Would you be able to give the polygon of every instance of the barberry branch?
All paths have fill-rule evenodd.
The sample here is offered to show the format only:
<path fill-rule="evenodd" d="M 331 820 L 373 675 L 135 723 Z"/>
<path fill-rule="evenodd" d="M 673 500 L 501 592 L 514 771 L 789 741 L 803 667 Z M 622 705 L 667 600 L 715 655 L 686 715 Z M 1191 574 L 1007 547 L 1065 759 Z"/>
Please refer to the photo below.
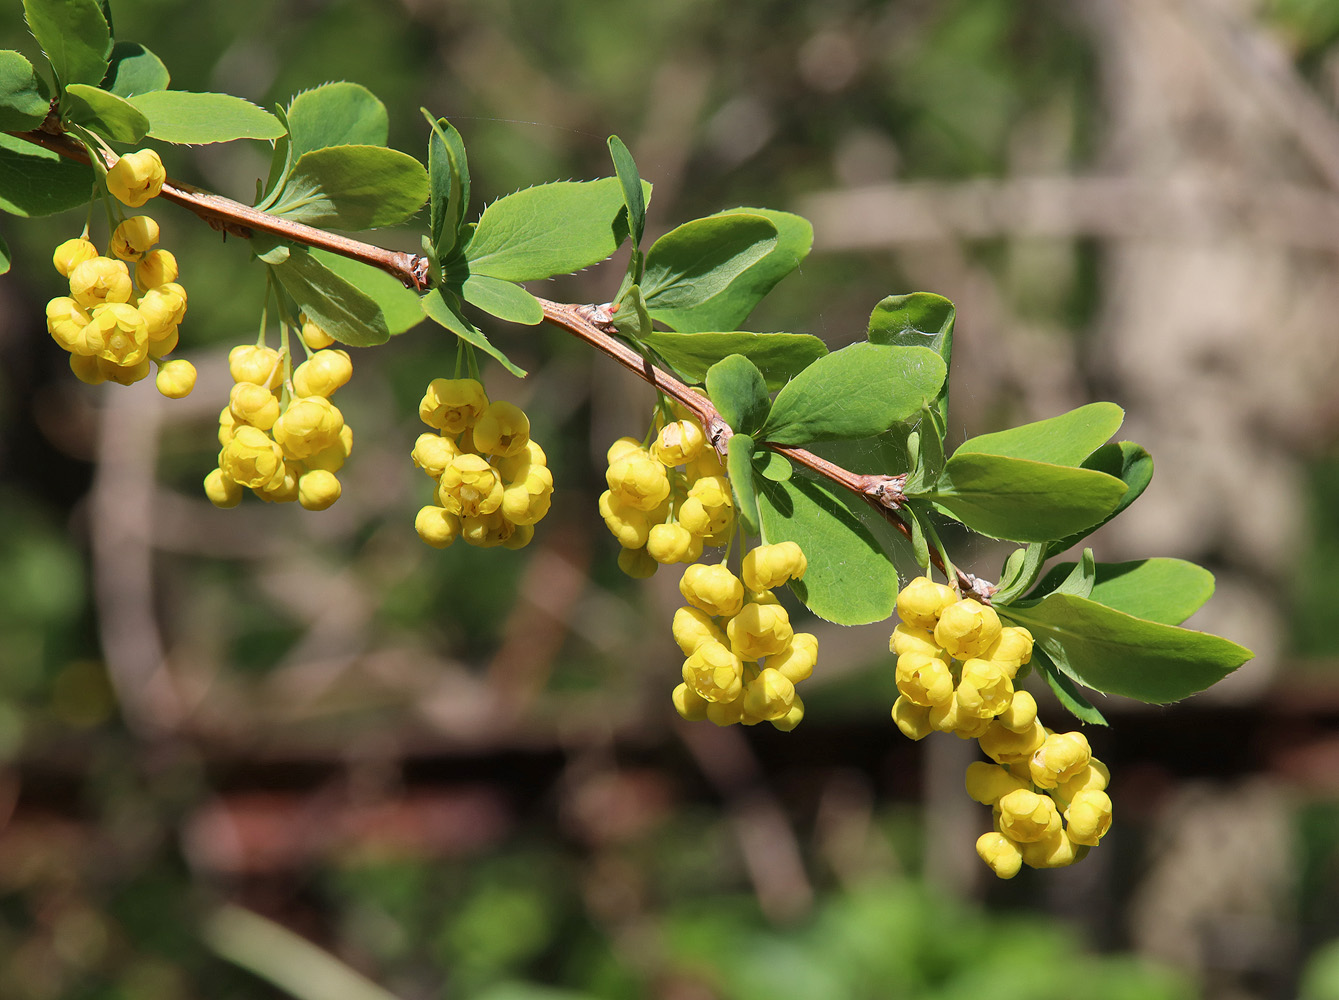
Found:
<path fill-rule="evenodd" d="M 191 211 L 216 230 L 248 239 L 256 232 L 263 232 L 292 243 L 322 249 L 377 268 L 397 278 L 407 287 L 423 293 L 430 285 L 430 262 L 424 255 L 393 251 L 289 220 L 170 178 L 163 183 L 160 196 Z M 548 322 L 573 334 L 673 399 L 699 419 L 712 445 L 722 457 L 733 432 L 710 401 L 639 354 L 615 335 L 609 307 L 559 303 L 537 298 Z M 913 531 L 899 513 L 904 503 L 906 476 L 856 474 L 807 450 L 763 441 L 762 445 L 861 497 L 909 541 Z M 91 163 L 88 148 L 66 135 L 39 129 L 11 134 L 78 162 Z M 930 559 L 947 576 L 954 575 L 960 590 L 988 603 L 992 585 L 954 567 L 951 571 L 937 552 L 931 550 Z M 103 152 L 97 152 L 105 168 L 111 166 Z"/>

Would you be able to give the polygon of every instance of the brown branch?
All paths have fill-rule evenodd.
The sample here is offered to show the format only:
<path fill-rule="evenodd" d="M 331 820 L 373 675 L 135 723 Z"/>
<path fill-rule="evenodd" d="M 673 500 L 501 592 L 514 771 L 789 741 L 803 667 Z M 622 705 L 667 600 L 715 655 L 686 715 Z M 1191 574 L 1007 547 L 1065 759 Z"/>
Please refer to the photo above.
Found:
<path fill-rule="evenodd" d="M 170 178 L 163 185 L 160 196 L 191 211 L 215 229 L 249 240 L 255 232 L 263 232 L 287 241 L 328 251 L 378 268 L 398 279 L 407 287 L 423 293 L 429 286 L 427 258 L 420 255 L 388 250 L 273 215 Z M 36 130 L 12 134 L 78 162 L 89 163 L 87 147 L 65 135 Z"/>
<path fill-rule="evenodd" d="M 396 252 L 287 220 L 169 178 L 163 185 L 161 196 L 190 210 L 214 228 L 248 239 L 258 230 L 288 241 L 325 250 L 380 268 L 421 293 L 429 287 L 429 260 L 422 255 Z M 712 445 L 724 459 L 733 432 L 709 399 L 691 390 L 686 384 L 656 366 L 613 334 L 612 313 L 607 306 L 556 303 L 537 297 L 547 321 L 576 336 L 678 402 L 699 419 Z M 903 492 L 907 476 L 856 474 L 807 450 L 763 441 L 762 445 L 846 489 L 857 494 L 909 541 L 913 531 L 898 513 L 907 498 Z M 78 162 L 90 162 L 85 146 L 67 136 L 36 130 L 13 134 Z M 960 570 L 946 567 L 937 552 L 931 551 L 931 561 L 948 577 L 954 577 L 960 590 L 988 603 L 994 587 Z"/>

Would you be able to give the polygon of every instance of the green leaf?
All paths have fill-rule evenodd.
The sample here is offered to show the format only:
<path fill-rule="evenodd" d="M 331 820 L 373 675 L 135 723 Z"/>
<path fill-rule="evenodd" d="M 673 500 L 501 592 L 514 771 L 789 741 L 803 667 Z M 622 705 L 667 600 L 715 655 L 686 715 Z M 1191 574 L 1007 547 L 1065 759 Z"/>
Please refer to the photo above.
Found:
<path fill-rule="evenodd" d="M 1091 548 L 1084 548 L 1080 562 L 1068 564 L 1071 571 L 1057 583 L 1052 592 L 1086 598 L 1091 595 L 1096 577 L 1096 565 Z"/>
<path fill-rule="evenodd" d="M 375 299 L 321 263 L 304 248 L 293 246 L 284 262 L 269 267 L 303 312 L 340 343 L 356 347 L 372 346 L 386 342 L 390 335 L 383 312 Z"/>
<path fill-rule="evenodd" d="M 149 134 L 153 139 L 176 144 L 204 144 L 226 142 L 244 138 L 274 140 L 284 135 L 284 126 L 274 115 L 244 99 L 227 94 L 190 92 L 177 90 L 158 90 L 136 95 L 129 102 L 145 114 L 151 124 Z"/>
<path fill-rule="evenodd" d="M 740 216 L 760 216 L 770 221 L 776 230 L 776 241 L 772 248 L 748 266 L 724 287 L 687 309 L 661 303 L 655 316 L 681 333 L 737 330 L 756 306 L 779 281 L 797 268 L 808 253 L 813 241 L 813 230 L 807 220 L 793 214 L 764 208 L 742 207 L 718 213 L 710 218 Z"/>
<path fill-rule="evenodd" d="M 397 279 L 379 269 L 348 258 L 325 251 L 313 249 L 309 251 L 315 259 L 328 269 L 375 300 L 382 313 L 389 335 L 395 336 L 408 330 L 422 322 L 424 318 L 417 293 L 407 288 Z"/>
<path fill-rule="evenodd" d="M 766 420 L 770 403 L 765 381 L 760 371 L 750 360 L 740 355 L 730 355 L 713 365 L 706 374 L 705 384 L 709 398 L 727 424 L 738 434 L 753 434 Z"/>
<path fill-rule="evenodd" d="M 425 109 L 421 109 L 430 126 L 429 152 L 430 208 L 430 237 L 434 251 L 439 260 L 445 260 L 457 247 L 463 234 L 462 229 L 470 198 L 470 180 L 464 144 L 459 132 L 445 119 L 434 119 Z"/>
<path fill-rule="evenodd" d="M 30 62 L 19 52 L 12 50 L 2 50 L 0 54 L 0 131 L 25 131 L 37 128 L 44 120 L 49 109 L 49 97 L 45 83 L 35 72 Z"/>
<path fill-rule="evenodd" d="M 641 297 L 639 285 L 631 285 L 623 293 L 618 301 L 618 306 L 613 315 L 613 321 L 616 328 L 621 334 L 636 343 L 652 333 L 652 322 Z"/>
<path fill-rule="evenodd" d="M 1140 496 L 1151 480 L 1153 472 L 1153 462 L 1147 451 L 1133 442 L 1108 443 L 1097 450 L 1082 463 L 1082 468 L 1106 473 L 1123 481 L 1127 488 L 1124 495 L 1112 511 L 1096 524 L 1066 537 L 1052 542 L 1048 545 L 1046 557 L 1050 558 L 1061 553 L 1118 515 Z"/>
<path fill-rule="evenodd" d="M 138 144 L 149 131 L 150 122 L 147 116 L 126 100 L 96 87 L 83 84 L 71 84 L 66 87 L 61 103 L 62 120 L 93 130 L 112 142 L 128 144 Z"/>
<path fill-rule="evenodd" d="M 758 498 L 764 536 L 770 544 L 792 539 L 802 547 L 809 565 L 803 580 L 790 583 L 798 597 L 818 616 L 841 625 L 858 625 L 887 619 L 893 611 L 898 585 L 896 570 L 851 504 L 864 504 L 846 491 L 800 474 L 783 484 L 764 480 L 758 483 Z"/>
<path fill-rule="evenodd" d="M 19 216 L 32 217 L 44 216 L 87 205 L 91 197 L 94 178 L 92 167 L 62 157 L 58 154 L 9 135 L 0 134 L 0 210 Z"/>
<path fill-rule="evenodd" d="M 758 499 L 753 471 L 753 457 L 755 442 L 748 434 L 739 433 L 732 436 L 727 443 L 727 470 L 736 501 L 736 512 L 746 534 L 758 535 L 760 522 Z"/>
<path fill-rule="evenodd" d="M 295 95 L 287 110 L 287 119 L 295 159 L 305 153 L 332 146 L 351 145 L 385 147 L 388 140 L 388 115 L 382 102 L 366 88 L 356 83 L 341 81 L 325 84 Z"/>
<path fill-rule="evenodd" d="M 465 301 L 500 319 L 524 325 L 535 325 L 543 321 L 543 311 L 537 299 L 518 284 L 483 275 L 471 275 L 462 285 L 462 294 Z"/>
<path fill-rule="evenodd" d="M 907 294 L 888 296 L 876 305 L 870 316 L 868 328 L 868 340 L 873 343 L 895 346 L 921 346 L 934 351 L 942 358 L 947 372 L 950 365 L 955 314 L 954 304 L 947 298 L 932 293 L 915 292 Z M 935 401 L 942 421 L 947 421 L 949 382 L 947 377 Z"/>
<path fill-rule="evenodd" d="M 953 454 L 990 454 L 1060 465 L 1077 467 L 1108 441 L 1123 421 L 1123 409 L 1111 402 L 1094 402 L 1055 417 L 1026 424 L 1003 431 L 970 438 L 959 446 Z"/>
<path fill-rule="evenodd" d="M 624 202 L 628 212 L 628 227 L 634 246 L 640 245 L 644 233 L 646 212 L 646 208 L 641 179 L 634 160 L 628 148 L 618 136 L 610 136 L 607 141 L 616 174 L 623 192 Z"/>
<path fill-rule="evenodd" d="M 5 240 L 0 235 L 0 274 L 6 273 L 10 270 L 12 258 L 9 248 Z"/>
<path fill-rule="evenodd" d="M 647 252 L 641 290 L 652 317 L 677 329 L 676 318 L 724 292 L 731 283 L 774 249 L 778 238 L 777 227 L 763 215 L 739 213 L 693 220 L 678 227 L 655 241 Z"/>
<path fill-rule="evenodd" d="M 1006 604 L 1028 591 L 1036 580 L 1046 559 L 1046 545 L 1035 541 L 1025 547 L 1016 549 L 1010 554 L 1000 578 L 998 589 L 992 596 L 992 602 L 998 604 Z"/>
<path fill-rule="evenodd" d="M 1092 689 L 1152 703 L 1174 702 L 1211 686 L 1253 656 L 1249 650 L 1224 638 L 1135 617 L 1090 600 L 1067 594 L 1052 594 L 1028 609 L 1012 606 L 997 608 L 999 614 L 1029 629 L 1038 645 L 1069 677 Z"/>
<path fill-rule="evenodd" d="M 1068 677 L 1039 649 L 1034 647 L 1030 663 L 1038 674 L 1042 676 L 1063 707 L 1082 722 L 1104 726 L 1108 725 L 1107 720 L 1080 692 L 1077 685 Z"/>
<path fill-rule="evenodd" d="M 408 154 L 378 146 L 343 145 L 306 152 L 297 159 L 277 201 L 269 210 L 274 214 L 313 226 L 356 231 L 392 225 L 404 221 L 421 207 L 428 195 L 427 173 L 421 164 Z"/>
<path fill-rule="evenodd" d="M 466 251 L 471 272 L 514 281 L 538 280 L 583 269 L 611 256 L 627 235 L 622 188 L 616 177 L 584 182 L 557 182 L 530 187 L 499 199 L 485 208 Z M 651 187 L 643 183 L 644 195 Z"/>
<path fill-rule="evenodd" d="M 779 392 L 762 436 L 769 441 L 786 445 L 798 445 L 829 438 L 857 438 L 875 436 L 896 423 L 913 415 L 935 398 L 947 373 L 941 358 L 926 348 L 893 347 L 858 342 L 814 361 Z"/>
<path fill-rule="evenodd" d="M 1215 590 L 1213 575 L 1206 569 L 1184 560 L 1160 557 L 1121 563 L 1097 563 L 1094 583 L 1089 598 L 1096 602 L 1137 617 L 1170 625 L 1179 625 L 1203 605 Z M 1073 568 L 1074 563 L 1061 563 L 1052 568 L 1035 588 L 1033 595 L 1038 597 L 1054 591 Z"/>
<path fill-rule="evenodd" d="M 1114 477 L 1094 471 L 994 455 L 954 453 L 933 489 L 923 494 L 973 530 L 989 536 L 1023 542 L 1046 541 L 1096 524 L 1117 504 L 1127 489 L 1124 483 Z"/>
<path fill-rule="evenodd" d="M 96 86 L 104 79 L 112 49 L 111 31 L 97 0 L 24 0 L 25 16 L 30 29 L 49 60 L 61 86 L 77 83 Z"/>
<path fill-rule="evenodd" d="M 774 482 L 785 482 L 792 478 L 794 467 L 791 461 L 780 454 L 769 450 L 763 450 L 755 455 L 754 465 L 758 474 Z"/>
<path fill-rule="evenodd" d="M 422 310 L 428 317 L 467 342 L 479 348 L 497 360 L 510 372 L 518 377 L 525 377 L 526 372 L 517 366 L 489 341 L 485 334 L 470 323 L 463 314 L 457 297 L 447 289 L 439 287 L 431 290 L 421 298 Z"/>
<path fill-rule="evenodd" d="M 761 333 L 745 332 L 684 334 L 657 331 L 646 333 L 641 339 L 653 349 L 687 382 L 700 384 L 710 366 L 732 353 L 748 357 L 762 373 L 769 390 L 779 389 L 813 362 L 828 352 L 822 340 L 810 335 L 786 333 Z"/>
<path fill-rule="evenodd" d="M 127 99 L 140 94 L 167 89 L 170 83 L 169 71 L 157 56 L 139 42 L 117 41 L 112 48 L 109 68 L 103 87 L 118 96 Z"/>

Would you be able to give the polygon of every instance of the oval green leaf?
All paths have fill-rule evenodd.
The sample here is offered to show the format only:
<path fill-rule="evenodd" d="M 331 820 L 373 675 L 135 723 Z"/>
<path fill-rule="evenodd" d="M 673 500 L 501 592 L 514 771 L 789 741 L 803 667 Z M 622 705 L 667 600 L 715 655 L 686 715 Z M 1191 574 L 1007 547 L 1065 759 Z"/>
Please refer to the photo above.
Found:
<path fill-rule="evenodd" d="M 1212 596 L 1215 588 L 1214 576 L 1208 570 L 1188 561 L 1172 558 L 1158 557 L 1122 563 L 1097 563 L 1095 581 L 1089 597 L 1096 602 L 1142 619 L 1177 626 L 1186 620 Z M 1076 564 L 1066 562 L 1054 566 L 1039 582 L 1032 594 L 1041 596 L 1054 591 Z"/>
<path fill-rule="evenodd" d="M 759 509 L 764 537 L 769 544 L 792 539 L 800 545 L 809 564 L 804 579 L 789 584 L 798 597 L 818 616 L 841 625 L 858 625 L 887 619 L 892 613 L 898 588 L 897 571 L 851 504 L 862 504 L 848 492 L 798 474 L 785 483 L 761 479 L 757 484 Z"/>
<path fill-rule="evenodd" d="M 111 32 L 98 0 L 24 0 L 25 16 L 30 29 L 49 60 L 61 86 L 77 83 L 96 86 L 104 79 L 112 49 Z"/>
<path fill-rule="evenodd" d="M 787 445 L 800 445 L 826 439 L 871 437 L 882 433 L 892 425 L 910 417 L 934 400 L 947 374 L 942 358 L 929 349 L 918 347 L 894 347 L 859 342 L 817 359 L 779 392 L 762 435 L 766 441 Z"/>
<path fill-rule="evenodd" d="M 120 97 L 128 99 L 134 96 L 154 91 L 166 90 L 170 83 L 169 71 L 158 57 L 144 46 L 136 42 L 118 41 L 113 46 L 108 73 L 104 85 L 106 89 Z"/>
<path fill-rule="evenodd" d="M 1054 417 L 1018 426 L 1004 431 L 977 436 L 964 441 L 954 453 L 992 454 L 1058 465 L 1078 466 L 1109 440 L 1123 422 L 1124 411 L 1113 402 L 1095 402 Z"/>
<path fill-rule="evenodd" d="M 150 123 L 149 135 L 156 140 L 177 144 L 205 144 L 231 141 L 244 138 L 274 140 L 285 134 L 283 124 L 272 114 L 244 99 L 226 94 L 163 90 L 136 95 L 129 102 L 146 115 Z"/>
<path fill-rule="evenodd" d="M 610 136 L 607 141 L 616 174 L 623 192 L 625 206 L 628 212 L 628 227 L 634 246 L 640 245 L 644 233 L 646 212 L 646 205 L 640 176 L 633 157 L 624 142 L 617 136 Z"/>
<path fill-rule="evenodd" d="M 736 503 L 736 513 L 745 534 L 758 535 L 760 522 L 758 501 L 753 470 L 753 458 L 755 443 L 749 435 L 741 433 L 732 436 L 727 443 L 727 469 Z"/>
<path fill-rule="evenodd" d="M 58 154 L 12 136 L 0 133 L 0 211 L 27 217 L 44 216 L 87 205 L 91 197 L 94 178 L 92 167 L 62 157 Z"/>
<path fill-rule="evenodd" d="M 36 75 L 30 62 L 19 52 L 12 50 L 2 50 L 0 54 L 0 131 L 25 131 L 37 128 L 44 120 L 49 108 L 49 99 L 45 83 Z"/>
<path fill-rule="evenodd" d="M 626 235 L 623 190 L 617 177 L 583 182 L 564 181 L 534 186 L 496 200 L 484 210 L 466 251 L 471 272 L 512 281 L 538 280 L 578 271 L 612 256 Z M 651 187 L 644 183 L 643 192 L 648 195 Z"/>
<path fill-rule="evenodd" d="M 787 333 L 759 333 L 739 331 L 726 333 L 679 333 L 652 331 L 642 334 L 642 341 L 654 350 L 687 382 L 700 384 L 710 366 L 733 353 L 749 358 L 762 373 L 769 391 L 779 389 L 828 351 L 821 339 L 810 335 Z"/>
<path fill-rule="evenodd" d="M 543 321 L 543 311 L 537 299 L 518 284 L 482 275 L 472 275 L 462 284 L 461 293 L 466 302 L 502 320 L 525 325 L 536 325 Z"/>
<path fill-rule="evenodd" d="M 1038 646 L 1071 678 L 1092 689 L 1152 703 L 1173 702 L 1208 688 L 1251 658 L 1252 652 L 1226 638 L 1138 618 L 1087 599 L 1061 593 L 1044 598 L 1036 605 L 1025 609 L 1012 606 L 997 609 L 1001 617 L 1028 628 Z"/>
<path fill-rule="evenodd" d="M 314 249 L 309 251 L 314 258 L 329 270 L 374 299 L 381 312 L 390 336 L 396 336 L 421 323 L 425 317 L 419 304 L 419 294 L 407 288 L 397 279 L 382 270 L 336 254 Z"/>
<path fill-rule="evenodd" d="M 738 329 L 757 305 L 780 280 L 797 268 L 812 247 L 813 231 L 808 221 L 794 214 L 763 208 L 741 207 L 714 214 L 713 218 L 742 215 L 759 216 L 771 222 L 776 231 L 776 241 L 772 248 L 750 264 L 722 288 L 688 308 L 678 308 L 665 303 L 659 305 L 656 317 L 682 333 Z"/>
<path fill-rule="evenodd" d="M 411 216 L 422 206 L 428 195 L 427 173 L 421 164 L 408 154 L 378 146 L 342 145 L 306 152 L 297 159 L 271 212 L 289 219 L 318 227 L 357 231 L 397 224 Z"/>
<path fill-rule="evenodd" d="M 705 384 L 709 398 L 727 424 L 738 434 L 750 435 L 762 425 L 767 417 L 770 400 L 762 374 L 753 363 L 741 355 L 731 355 L 712 366 L 706 374 Z"/>
<path fill-rule="evenodd" d="M 304 153 L 332 146 L 349 145 L 386 146 L 388 139 L 388 117 L 384 104 L 364 86 L 347 81 L 338 81 L 319 86 L 295 95 L 287 110 L 289 132 L 295 159 Z"/>
<path fill-rule="evenodd" d="M 287 260 L 270 267 L 302 311 L 339 342 L 354 347 L 372 346 L 386 342 L 390 335 L 384 316 L 376 300 L 354 285 L 326 267 L 303 248 L 291 247 Z"/>
<path fill-rule="evenodd" d="M 1154 468 L 1153 459 L 1143 447 L 1132 442 L 1120 442 L 1104 445 L 1082 462 L 1082 468 L 1103 472 L 1122 480 L 1127 486 L 1125 494 L 1111 512 L 1096 524 L 1066 537 L 1050 542 L 1047 547 L 1046 558 L 1050 558 L 1066 550 L 1122 512 L 1141 495 L 1151 480 Z"/>
<path fill-rule="evenodd" d="M 430 239 L 436 256 L 443 261 L 455 250 L 463 235 L 462 228 L 470 197 L 470 180 L 464 143 L 458 131 L 445 119 L 433 119 L 426 109 L 421 109 L 430 126 L 429 150 L 428 154 L 430 189 Z"/>
<path fill-rule="evenodd" d="M 1100 472 L 994 455 L 954 453 L 933 489 L 923 494 L 973 530 L 993 537 L 1022 542 L 1046 541 L 1087 528 L 1101 521 L 1123 497 L 1127 488 L 1121 480 Z"/>
<path fill-rule="evenodd" d="M 82 84 L 67 85 L 61 104 L 63 120 L 91 129 L 109 141 L 126 144 L 137 144 L 148 134 L 150 126 L 149 118 L 128 101 L 96 87 Z"/>
<path fill-rule="evenodd" d="M 652 317 L 677 329 L 675 319 L 720 295 L 738 278 L 775 248 L 777 241 L 777 228 L 768 218 L 757 214 L 736 213 L 694 220 L 678 227 L 655 241 L 647 252 L 642 283 L 642 292 Z M 705 313 L 699 320 L 706 322 Z"/>
<path fill-rule="evenodd" d="M 916 292 L 885 297 L 871 312 L 867 334 L 869 342 L 895 346 L 920 346 L 932 350 L 941 357 L 947 370 L 951 363 L 952 338 L 956 312 L 952 301 L 935 293 Z M 942 421 L 947 419 L 949 380 L 946 379 L 935 401 Z"/>

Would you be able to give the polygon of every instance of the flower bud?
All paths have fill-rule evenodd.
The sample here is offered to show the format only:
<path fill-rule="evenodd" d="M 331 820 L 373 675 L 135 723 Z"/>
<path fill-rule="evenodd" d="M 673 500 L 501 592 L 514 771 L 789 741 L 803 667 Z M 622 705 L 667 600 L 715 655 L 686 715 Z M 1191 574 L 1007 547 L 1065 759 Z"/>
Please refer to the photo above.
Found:
<path fill-rule="evenodd" d="M 729 702 L 738 697 L 742 689 L 743 665 L 739 658 L 725 646 L 717 642 L 704 642 L 689 655 L 683 666 L 683 680 L 697 695 L 710 702 Z"/>
<path fill-rule="evenodd" d="M 458 435 L 473 425 L 488 405 L 488 400 L 482 385 L 475 379 L 450 379 L 438 378 L 431 381 L 420 403 L 419 412 L 422 421 L 450 436 Z"/>
<path fill-rule="evenodd" d="M 85 310 L 106 303 L 128 303 L 134 289 L 125 262 L 99 256 L 80 262 L 71 272 L 69 278 L 71 295 Z"/>
<path fill-rule="evenodd" d="M 976 850 L 979 856 L 1000 879 L 1012 879 L 1021 869 L 1023 857 L 1018 845 L 1009 840 L 1004 834 L 997 832 L 989 832 L 980 836 L 976 843 Z"/>
<path fill-rule="evenodd" d="M 298 501 L 304 509 L 315 511 L 325 510 L 338 500 L 342 491 L 341 485 L 334 474 L 325 470 L 315 469 L 306 472 L 298 478 Z"/>
<path fill-rule="evenodd" d="M 1071 780 L 1087 767 L 1091 758 L 1091 751 L 1087 740 L 1080 732 L 1048 735 L 1042 745 L 1031 756 L 1029 765 L 1033 783 L 1042 788 L 1056 788 L 1059 783 Z"/>
<path fill-rule="evenodd" d="M 165 171 L 157 152 L 150 150 L 142 150 L 122 155 L 107 172 L 106 181 L 108 191 L 128 207 L 139 207 L 158 195 L 166 179 Z"/>
<path fill-rule="evenodd" d="M 420 509 L 415 519 L 415 530 L 425 543 L 435 548 L 446 548 L 459 536 L 461 529 L 460 518 L 440 507 L 430 505 Z"/>
<path fill-rule="evenodd" d="M 807 561 L 799 545 L 791 540 L 773 545 L 758 546 L 746 553 L 742 561 L 742 576 L 746 586 L 753 590 L 765 590 L 782 585 L 789 580 L 802 578 L 807 568 Z"/>
<path fill-rule="evenodd" d="M 222 471 L 216 468 L 205 477 L 204 484 L 204 490 L 207 497 L 214 506 L 225 509 L 235 507 L 240 503 L 242 495 L 242 486 L 224 475 Z"/>
<path fill-rule="evenodd" d="M 731 617 L 739 612 L 743 604 L 744 588 L 742 582 L 722 564 L 705 565 L 698 563 L 687 567 L 680 581 L 680 592 L 689 603 L 710 614 L 722 617 Z"/>
<path fill-rule="evenodd" d="M 166 363 L 161 366 L 156 377 L 156 387 L 163 396 L 174 399 L 180 399 L 190 394 L 194 387 L 197 377 L 196 369 L 189 361 L 178 359 Z"/>
<path fill-rule="evenodd" d="M 293 372 L 294 391 L 300 396 L 319 396 L 328 397 L 348 382 L 352 374 L 351 360 L 347 352 L 342 350 L 324 350 L 314 353 Z"/>
<path fill-rule="evenodd" d="M 1014 841 L 1026 843 L 1038 841 L 1061 830 L 1061 817 L 1051 797 L 1023 788 L 1019 788 L 1005 794 L 998 800 L 1000 832 Z"/>
<path fill-rule="evenodd" d="M 933 582 L 927 577 L 919 577 L 910 581 L 898 594 L 896 606 L 899 617 L 908 625 L 934 631 L 941 611 L 958 599 L 951 587 Z"/>
<path fill-rule="evenodd" d="M 53 264 L 62 277 L 69 277 L 71 273 L 79 264 L 99 256 L 98 250 L 93 243 L 83 237 L 63 241 L 56 249 L 53 254 Z"/>
<path fill-rule="evenodd" d="M 790 646 L 793 633 L 787 612 L 779 604 L 767 605 L 749 603 L 743 605 L 740 611 L 729 620 L 726 631 L 732 649 L 741 659 L 754 661 L 782 652 Z"/>
<path fill-rule="evenodd" d="M 159 241 L 160 231 L 158 223 L 146 214 L 127 219 L 120 223 L 113 233 L 111 243 L 112 253 L 120 259 L 131 262 L 136 262 Z"/>
<path fill-rule="evenodd" d="M 965 660 L 978 656 L 998 639 L 1001 632 L 1001 626 L 995 611 L 971 598 L 967 598 L 949 605 L 942 610 L 934 631 L 936 642 L 952 656 L 958 659 Z"/>

